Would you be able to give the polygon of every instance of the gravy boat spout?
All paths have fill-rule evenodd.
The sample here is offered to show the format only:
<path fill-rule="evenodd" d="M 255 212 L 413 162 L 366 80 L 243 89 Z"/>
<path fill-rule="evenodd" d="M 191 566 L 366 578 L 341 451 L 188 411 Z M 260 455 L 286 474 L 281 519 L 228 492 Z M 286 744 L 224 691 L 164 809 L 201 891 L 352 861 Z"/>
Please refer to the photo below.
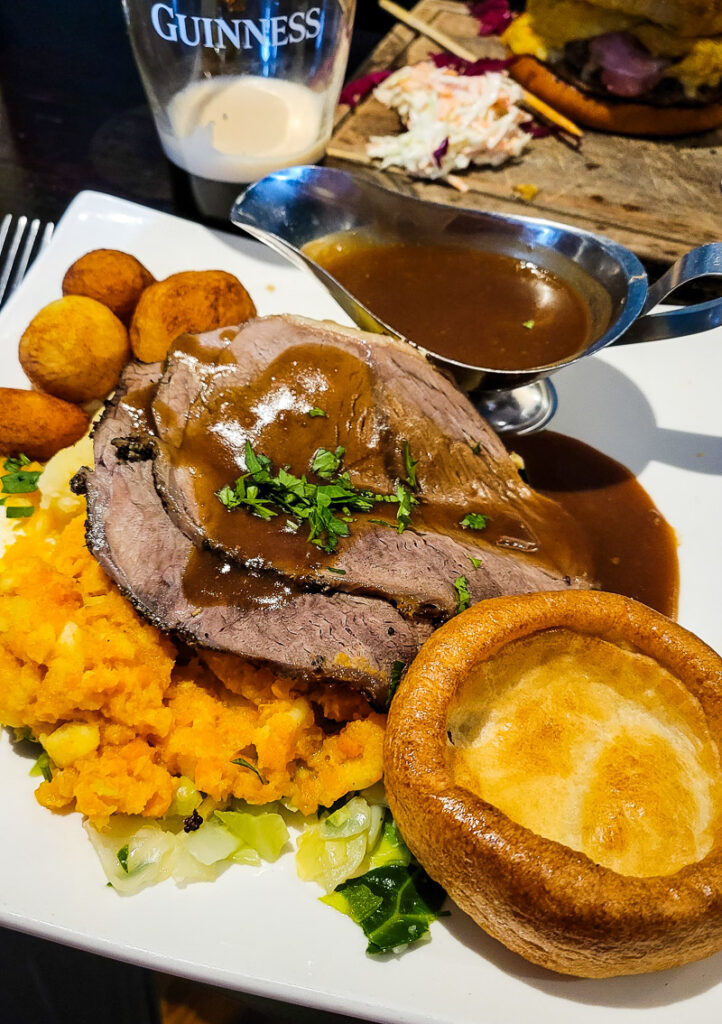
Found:
<path fill-rule="evenodd" d="M 434 363 L 451 374 L 498 432 L 525 433 L 542 428 L 556 411 L 556 394 L 548 378 L 562 368 L 626 336 L 640 340 L 686 333 L 722 323 L 722 300 L 696 307 L 697 319 L 687 317 L 663 321 L 664 316 L 643 316 L 671 271 L 650 291 L 644 267 L 628 249 L 601 235 L 542 219 L 486 213 L 436 204 L 388 190 L 364 178 L 335 169 L 301 165 L 273 173 L 248 188 L 235 202 L 230 221 L 297 265 L 308 268 L 361 329 L 391 334 L 415 345 L 415 339 L 403 336 L 351 293 L 312 257 L 319 244 L 350 233 L 366 243 L 458 247 L 503 255 L 532 264 L 557 276 L 580 296 L 589 314 L 590 338 L 584 351 L 553 364 L 520 370 L 496 370 L 480 364 L 466 363 L 423 349 Z M 711 259 L 722 277 L 722 244 L 713 243 Z M 484 331 L 484 309 L 478 311 L 479 332 Z M 694 277 L 700 276 L 700 260 L 693 260 Z M 705 273 L 717 273 L 709 268 L 710 259 L 704 258 Z"/>

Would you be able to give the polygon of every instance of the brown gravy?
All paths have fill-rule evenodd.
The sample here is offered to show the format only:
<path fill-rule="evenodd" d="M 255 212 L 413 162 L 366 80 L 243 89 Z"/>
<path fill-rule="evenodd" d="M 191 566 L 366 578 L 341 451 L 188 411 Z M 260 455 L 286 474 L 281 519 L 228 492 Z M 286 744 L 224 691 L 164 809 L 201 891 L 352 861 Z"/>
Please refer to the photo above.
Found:
<path fill-rule="evenodd" d="M 675 534 L 633 474 L 621 464 L 582 442 L 550 431 L 517 437 L 509 441 L 509 448 L 523 457 L 530 485 L 561 504 L 587 531 L 593 561 L 592 572 L 601 589 L 634 598 L 672 618 L 676 617 L 679 585 L 679 569 Z"/>
<path fill-rule="evenodd" d="M 337 554 L 325 555 L 308 543 L 303 532 L 289 533 L 281 516 L 272 528 L 245 512 L 228 513 L 215 496 L 215 490 L 240 474 L 238 438 L 249 437 L 254 445 L 303 474 L 316 447 L 346 445 L 350 472 L 360 471 L 380 491 L 387 491 L 404 471 L 403 458 L 380 434 L 373 415 L 373 396 L 364 363 L 326 346 L 305 345 L 280 358 L 242 396 L 219 386 L 186 427 L 184 453 L 200 470 L 196 498 L 205 509 L 205 517 L 231 549 L 241 536 L 259 557 L 259 567 L 266 561 L 296 571 L 303 566 L 310 572 L 335 562 Z M 476 510 L 492 517 L 480 543 L 512 547 L 537 557 L 570 560 L 577 548 L 587 570 L 603 589 L 625 594 L 674 617 L 679 584 L 675 536 L 642 487 L 625 467 L 582 443 L 550 432 L 535 435 L 514 438 L 508 446 L 525 458 L 530 485 L 562 506 L 561 519 L 512 504 L 498 505 L 480 499 L 478 507 L 447 505 L 424 495 L 429 462 L 439 456 L 439 438 L 425 437 L 426 450 L 414 445 L 422 491 L 413 523 L 466 541 L 471 538 L 458 526 L 462 513 Z M 224 603 L 247 607 L 277 607 L 301 593 L 291 578 L 246 569 L 240 573 L 207 551 L 195 551 L 186 568 L 184 586 L 188 598 L 198 607 Z M 153 387 L 129 393 L 123 400 L 142 433 L 150 427 Z M 182 347 L 201 361 L 228 363 L 228 357 L 213 351 L 203 352 L 189 336 Z M 365 519 L 375 517 L 394 523 L 395 508 L 380 506 L 372 514 L 358 516 L 354 532 L 365 529 Z M 209 419 L 222 412 L 232 443 L 209 431 Z M 454 457 L 477 462 L 480 474 L 485 471 L 484 460 L 463 443 Z M 326 417 L 308 417 L 307 408 L 323 404 Z M 155 416 L 164 417 L 157 398 L 153 404 Z M 364 416 L 359 416 L 359 403 L 368 407 Z M 451 449 L 443 448 L 447 460 Z"/>
<path fill-rule="evenodd" d="M 529 262 L 496 253 L 446 246 L 362 243 L 351 234 L 346 242 L 337 235 L 333 243 L 308 245 L 305 251 L 388 326 L 429 351 L 471 366 L 497 370 L 518 370 L 536 368 L 565 360 L 583 351 L 590 339 L 590 314 L 578 291 L 554 274 Z"/>
<path fill-rule="evenodd" d="M 174 471 L 187 474 L 207 544 L 259 569 L 272 568 L 308 585 L 331 585 L 336 589 L 375 593 L 367 579 L 336 567 L 345 545 L 328 554 L 308 542 L 306 527 L 294 530 L 286 516 L 278 516 L 267 522 L 242 509 L 230 513 L 219 500 L 216 492 L 246 471 L 243 456 L 245 441 L 250 441 L 255 451 L 270 457 L 276 469 L 285 464 L 296 475 L 308 474 L 311 482 L 316 482 L 309 468 L 316 449 L 345 447 L 344 466 L 355 485 L 389 495 L 406 473 L 401 439 L 392 435 L 376 404 L 375 386 L 368 364 L 362 359 L 336 347 L 316 342 L 299 344 L 282 352 L 245 387 L 224 383 L 223 374 L 214 373 L 182 426 L 158 394 L 151 405 L 157 427 L 183 438 L 181 447 L 165 445 L 166 456 Z M 412 529 L 446 534 L 464 545 L 507 548 L 569 574 L 584 574 L 588 568 L 586 540 L 565 511 L 525 501 L 501 484 L 470 500 L 469 493 L 448 494 L 441 465 L 431 474 L 432 463 L 454 461 L 461 477 L 485 473 L 486 461 L 473 452 L 471 443 L 457 441 L 450 450 L 448 438 L 437 430 L 416 438 L 409 424 L 411 450 L 417 459 L 421 489 L 412 519 Z M 188 568 L 185 593 L 198 606 L 227 601 L 225 586 L 237 587 L 237 581 L 216 579 L 212 561 L 205 558 Z M 204 367 L 229 366 L 233 361 L 230 352 L 223 353 L 189 335 L 177 341 L 175 350 Z M 382 520 L 396 530 L 396 507 L 382 504 L 367 513 L 355 512 L 351 532 L 356 539 Z M 488 526 L 480 537 L 460 526 L 465 514 L 475 512 L 489 516 Z M 266 602 L 275 600 L 275 595 L 257 593 L 258 582 L 244 583 Z M 326 415 L 310 417 L 307 410 L 320 407 Z"/>

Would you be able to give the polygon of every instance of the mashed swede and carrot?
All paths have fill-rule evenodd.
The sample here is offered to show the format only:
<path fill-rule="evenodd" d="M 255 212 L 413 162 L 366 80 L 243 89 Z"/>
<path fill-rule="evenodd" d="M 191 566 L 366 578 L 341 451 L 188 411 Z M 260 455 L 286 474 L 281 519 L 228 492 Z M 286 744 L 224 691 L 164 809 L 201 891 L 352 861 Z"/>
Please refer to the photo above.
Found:
<path fill-rule="evenodd" d="M 179 649 L 157 629 L 143 621 L 106 576 L 86 548 L 84 538 L 84 502 L 68 493 L 67 481 L 88 453 L 69 449 L 52 460 L 42 479 L 40 510 L 20 528 L 0 558 L 0 723 L 29 731 L 44 745 L 53 765 L 52 780 L 42 782 L 35 793 L 40 803 L 54 810 L 76 809 L 102 827 L 114 813 L 159 818 L 169 810 L 182 775 L 220 804 L 234 797 L 257 805 L 279 800 L 307 815 L 350 792 L 370 786 L 381 778 L 384 717 L 371 711 L 362 697 L 344 690 L 292 680 L 232 656 Z"/>

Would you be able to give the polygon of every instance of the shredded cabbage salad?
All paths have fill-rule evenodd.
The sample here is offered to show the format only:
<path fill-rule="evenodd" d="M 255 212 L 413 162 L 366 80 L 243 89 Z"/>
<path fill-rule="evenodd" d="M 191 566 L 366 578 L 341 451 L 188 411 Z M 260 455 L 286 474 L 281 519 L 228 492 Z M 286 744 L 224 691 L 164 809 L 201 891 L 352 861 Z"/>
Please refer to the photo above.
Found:
<path fill-rule="evenodd" d="M 367 146 L 368 156 L 381 159 L 381 167 L 400 166 L 412 175 L 434 179 L 444 178 L 473 164 L 496 166 L 521 154 L 531 137 L 520 126 L 529 120 L 529 115 L 518 106 L 523 96 L 523 89 L 504 71 L 465 76 L 448 67 L 438 68 L 430 61 L 404 67 L 387 77 L 374 91 L 375 98 L 388 107 L 397 111 L 407 130 L 397 135 L 372 137 Z"/>

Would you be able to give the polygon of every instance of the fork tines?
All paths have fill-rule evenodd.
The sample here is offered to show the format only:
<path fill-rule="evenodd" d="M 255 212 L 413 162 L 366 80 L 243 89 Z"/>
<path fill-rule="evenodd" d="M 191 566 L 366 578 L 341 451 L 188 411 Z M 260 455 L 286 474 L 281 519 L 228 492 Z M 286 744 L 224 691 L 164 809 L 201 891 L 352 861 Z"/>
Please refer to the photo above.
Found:
<path fill-rule="evenodd" d="M 55 225 L 51 222 L 44 224 L 38 219 L 30 219 L 24 215 L 16 218 L 7 213 L 0 223 L 0 306 L 4 303 L 23 278 L 29 265 L 51 238 Z"/>

